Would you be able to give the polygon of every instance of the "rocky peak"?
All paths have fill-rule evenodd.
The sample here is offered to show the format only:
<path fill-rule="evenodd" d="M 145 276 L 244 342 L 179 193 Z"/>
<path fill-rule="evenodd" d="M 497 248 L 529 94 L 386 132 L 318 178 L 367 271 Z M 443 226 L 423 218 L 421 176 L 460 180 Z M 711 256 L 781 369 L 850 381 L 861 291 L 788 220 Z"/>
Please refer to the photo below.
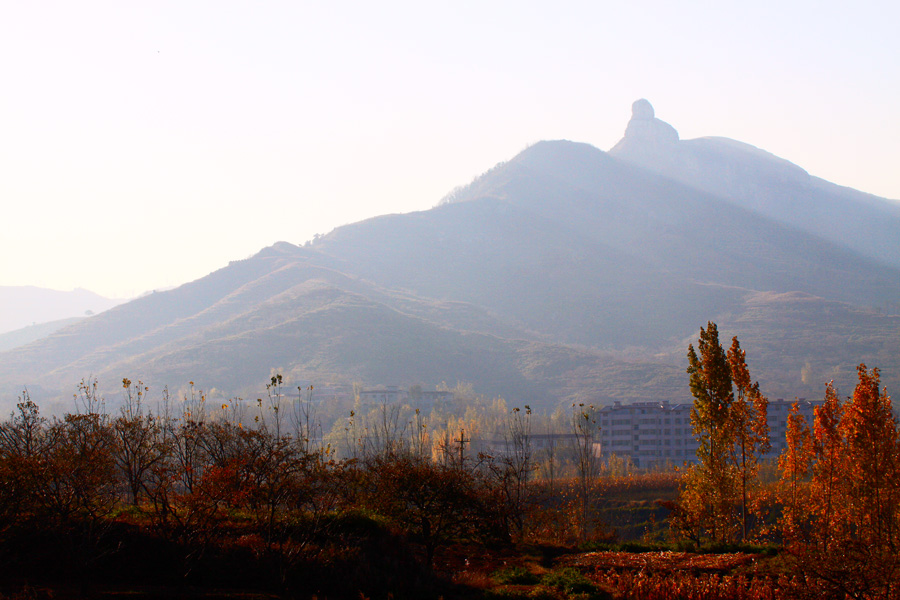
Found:
<path fill-rule="evenodd" d="M 655 112 L 651 104 L 645 99 L 637 99 L 632 106 L 632 120 L 653 120 L 655 117 Z"/>
<path fill-rule="evenodd" d="M 655 117 L 655 112 L 650 102 L 645 99 L 639 99 L 632 104 L 632 117 L 627 126 L 624 137 L 610 152 L 614 154 L 624 153 L 628 154 L 636 151 L 657 150 L 679 142 L 678 132 L 669 124 Z"/>

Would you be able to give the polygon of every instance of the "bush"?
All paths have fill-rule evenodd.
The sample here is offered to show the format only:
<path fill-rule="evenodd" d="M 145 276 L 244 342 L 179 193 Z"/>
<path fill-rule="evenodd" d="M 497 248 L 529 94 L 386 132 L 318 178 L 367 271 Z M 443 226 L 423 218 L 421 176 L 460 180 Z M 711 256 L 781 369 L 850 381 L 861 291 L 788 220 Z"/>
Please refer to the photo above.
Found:
<path fill-rule="evenodd" d="M 526 568 L 519 566 L 515 566 L 496 571 L 492 575 L 493 579 L 500 585 L 532 585 L 538 583 L 539 578 L 530 572 Z"/>
<path fill-rule="evenodd" d="M 519 588 L 513 588 L 499 587 L 488 590 L 485 597 L 491 600 L 529 600 L 529 596 L 528 592 Z"/>
<path fill-rule="evenodd" d="M 528 597 L 529 600 L 557 600 L 557 595 L 550 588 L 540 585 L 535 587 L 529 592 Z"/>
<path fill-rule="evenodd" d="M 579 594 L 584 594 L 586 598 L 597 598 L 602 597 L 598 588 L 578 570 L 572 567 L 568 567 L 561 570 L 552 572 L 545 575 L 541 580 L 541 584 L 558 590 L 568 597 Z"/>

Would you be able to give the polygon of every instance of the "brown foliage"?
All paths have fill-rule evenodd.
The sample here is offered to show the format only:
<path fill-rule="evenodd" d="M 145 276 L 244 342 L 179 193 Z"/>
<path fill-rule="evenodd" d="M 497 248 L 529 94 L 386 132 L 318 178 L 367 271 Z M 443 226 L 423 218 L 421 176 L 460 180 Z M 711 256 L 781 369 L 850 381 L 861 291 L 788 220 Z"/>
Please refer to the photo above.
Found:
<path fill-rule="evenodd" d="M 496 498 L 491 497 L 493 490 L 486 485 L 486 481 L 475 472 L 434 462 L 408 453 L 388 453 L 372 457 L 366 466 L 368 487 L 364 502 L 370 507 L 391 517 L 403 531 L 420 541 L 425 550 L 427 566 L 432 564 L 435 552 L 441 546 L 455 539 L 470 539 L 497 527 Z"/>

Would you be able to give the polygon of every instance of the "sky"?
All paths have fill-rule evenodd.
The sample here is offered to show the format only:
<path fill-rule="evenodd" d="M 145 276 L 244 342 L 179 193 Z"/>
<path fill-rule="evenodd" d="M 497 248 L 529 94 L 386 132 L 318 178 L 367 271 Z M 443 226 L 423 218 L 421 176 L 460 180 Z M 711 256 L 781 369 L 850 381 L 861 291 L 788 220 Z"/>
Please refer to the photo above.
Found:
<path fill-rule="evenodd" d="M 900 2 L 795 2 L 547 1 L 358 2 L 250 1 L 38 2 L 0 3 L 0 286 L 31 285 L 62 290 L 85 288 L 109 297 L 129 297 L 186 283 L 281 240 L 299 244 L 339 226 L 383 214 L 428 210 L 451 190 L 541 139 L 569 139 L 609 150 L 622 137 L 634 100 L 645 97 L 683 139 L 713 135 L 729 137 L 766 149 L 827 180 L 893 199 L 900 199 L 900 35 Z"/>

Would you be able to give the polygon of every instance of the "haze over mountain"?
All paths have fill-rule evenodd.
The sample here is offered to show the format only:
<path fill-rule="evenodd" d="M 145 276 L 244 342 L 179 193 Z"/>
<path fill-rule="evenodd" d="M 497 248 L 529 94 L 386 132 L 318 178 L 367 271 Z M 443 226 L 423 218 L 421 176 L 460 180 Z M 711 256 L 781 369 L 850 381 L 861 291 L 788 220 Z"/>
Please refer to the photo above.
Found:
<path fill-rule="evenodd" d="M 95 314 L 122 303 L 124 299 L 107 298 L 85 289 L 77 289 L 70 291 L 61 291 L 31 286 L 0 286 L 0 334 L 53 321 Z"/>
<path fill-rule="evenodd" d="M 900 382 L 900 215 L 897 204 L 809 177 L 801 168 L 743 143 L 718 138 L 681 141 L 675 129 L 656 118 L 648 101 L 636 101 L 624 139 L 607 153 L 585 144 L 566 141 L 540 142 L 477 178 L 431 210 L 379 217 L 341 227 L 303 247 L 281 242 L 177 289 L 147 295 L 0 356 L 0 382 L 7 405 L 21 385 L 48 399 L 70 396 L 76 381 L 93 374 L 112 392 L 123 377 L 178 389 L 190 380 L 226 395 L 252 394 L 275 370 L 298 380 L 340 380 L 403 385 L 472 382 L 478 391 L 544 407 L 571 401 L 688 400 L 684 353 L 707 320 L 716 320 L 723 335 L 738 335 L 748 354 L 752 374 L 771 397 L 816 396 L 831 377 L 845 390 L 859 361 L 881 367 L 888 386 Z"/>

